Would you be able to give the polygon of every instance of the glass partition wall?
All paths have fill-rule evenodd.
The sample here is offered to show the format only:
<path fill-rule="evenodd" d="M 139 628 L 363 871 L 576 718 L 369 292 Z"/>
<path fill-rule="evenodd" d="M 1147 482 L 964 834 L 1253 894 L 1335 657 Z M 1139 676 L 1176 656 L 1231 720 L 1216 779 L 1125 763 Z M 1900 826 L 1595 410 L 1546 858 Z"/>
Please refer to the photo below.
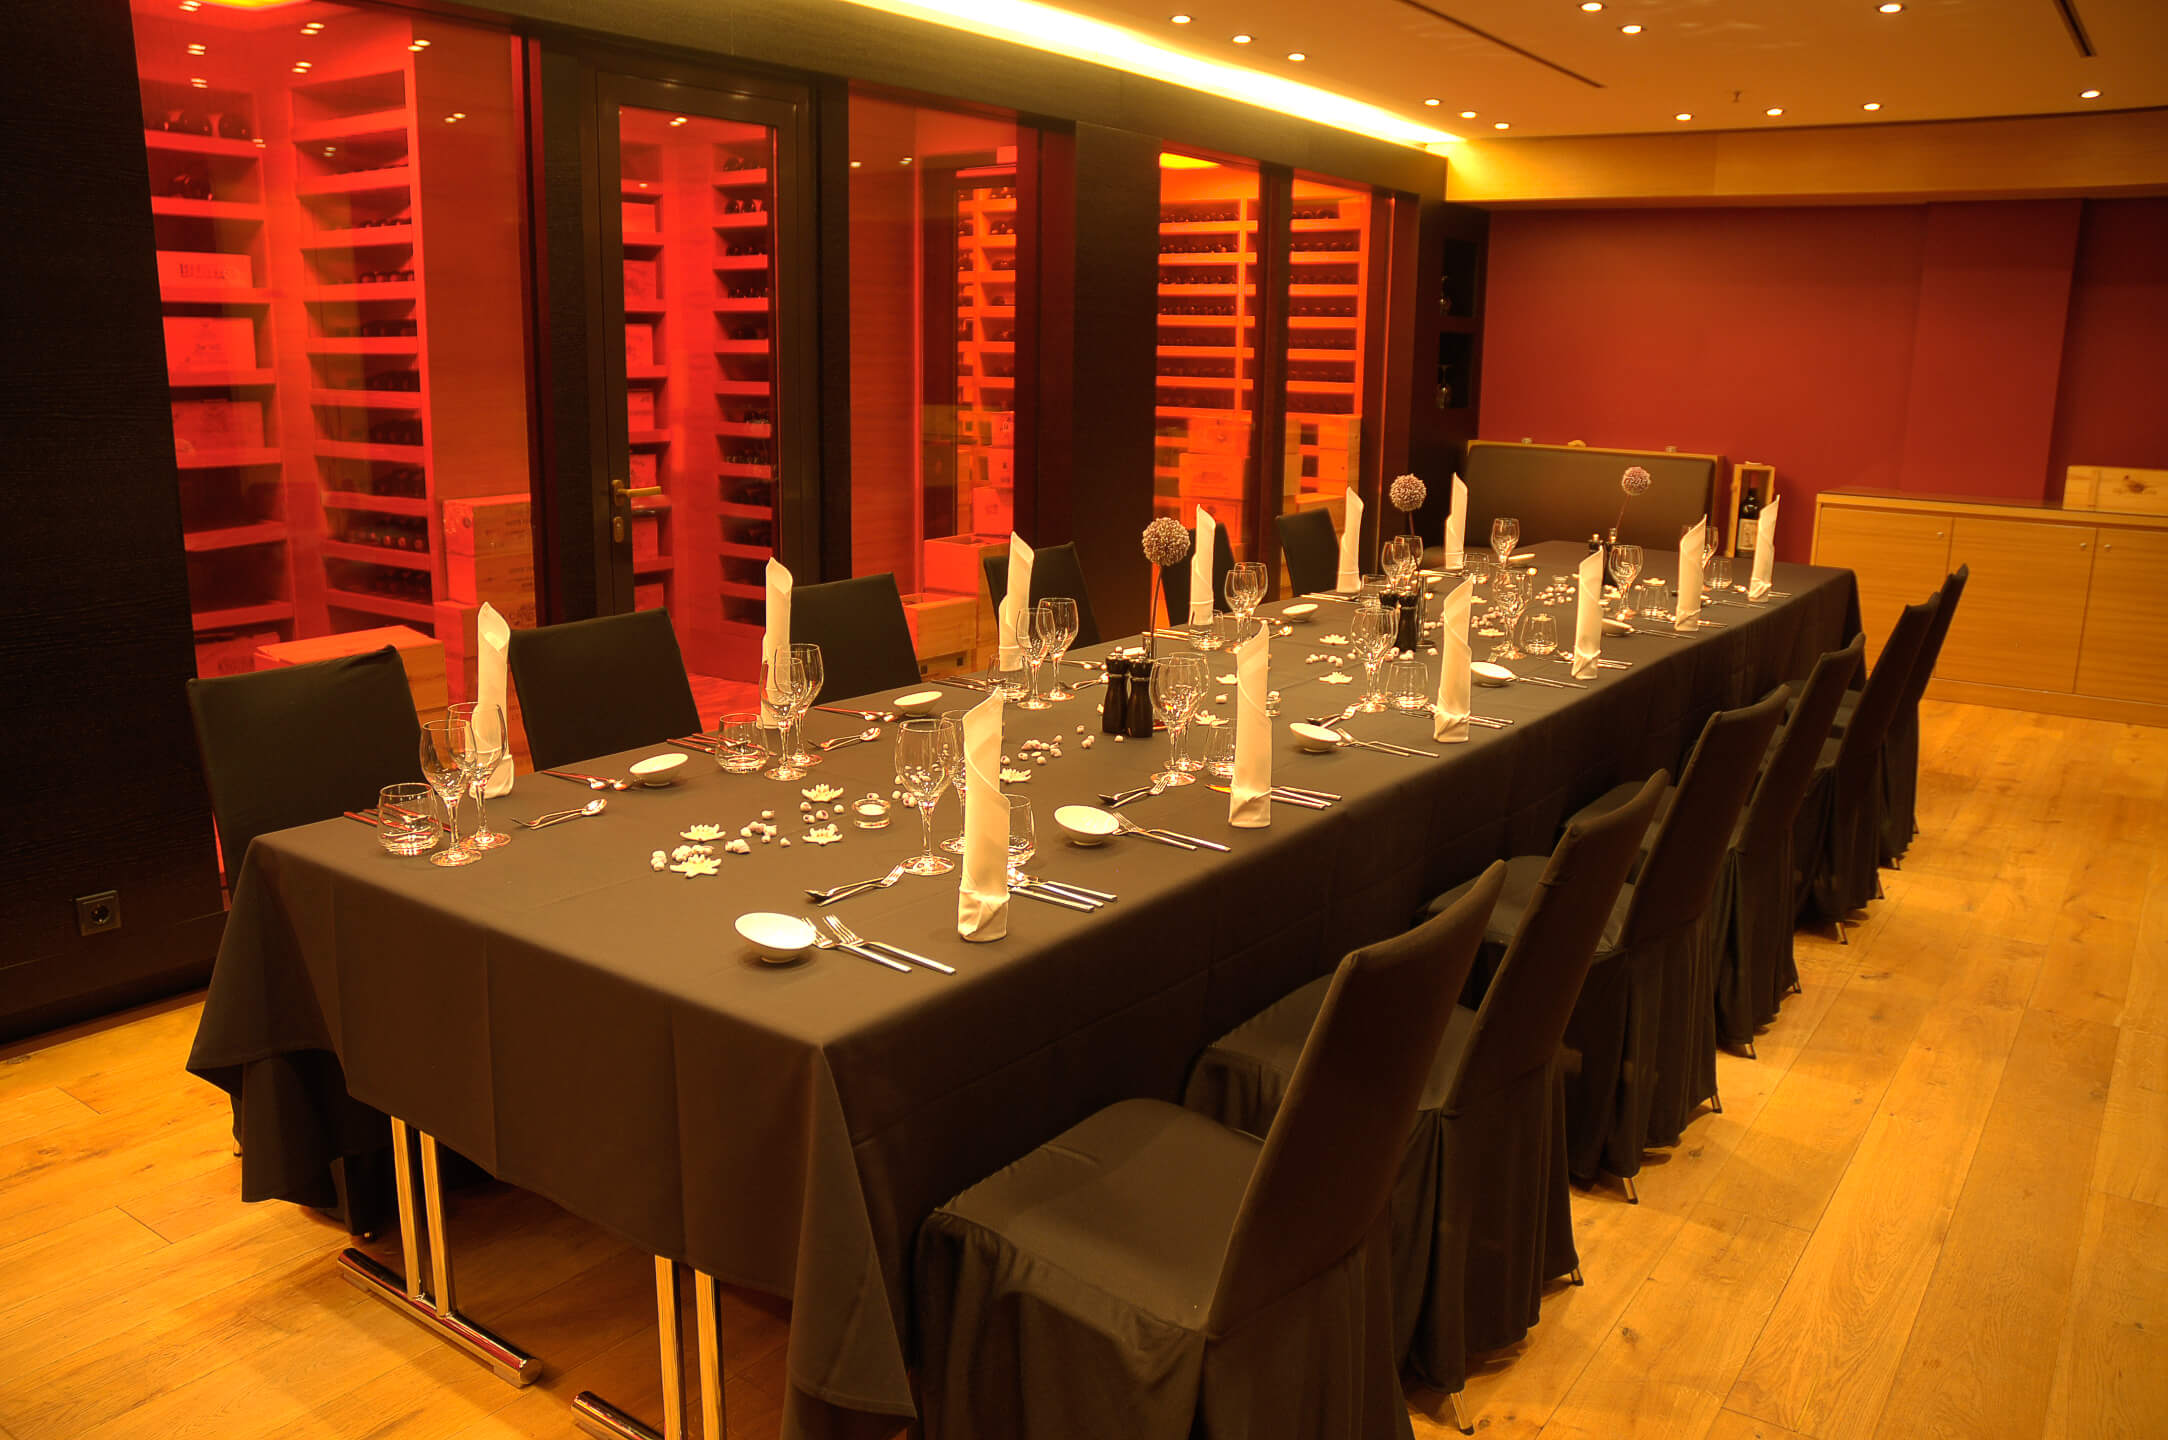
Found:
<path fill-rule="evenodd" d="M 1325 507 L 1342 518 L 1346 490 L 1361 479 L 1367 356 L 1370 350 L 1372 201 L 1371 192 L 1299 175 L 1293 179 L 1288 270 L 1288 321 L 1284 405 L 1286 431 L 1279 513 Z"/>
<path fill-rule="evenodd" d="M 1161 156 L 1154 510 L 1193 528 L 1200 505 L 1224 528 L 1238 560 L 1260 554 L 1252 529 L 1260 317 L 1266 292 L 1259 244 L 1262 200 L 1260 173 L 1256 168 L 1169 152 Z"/>

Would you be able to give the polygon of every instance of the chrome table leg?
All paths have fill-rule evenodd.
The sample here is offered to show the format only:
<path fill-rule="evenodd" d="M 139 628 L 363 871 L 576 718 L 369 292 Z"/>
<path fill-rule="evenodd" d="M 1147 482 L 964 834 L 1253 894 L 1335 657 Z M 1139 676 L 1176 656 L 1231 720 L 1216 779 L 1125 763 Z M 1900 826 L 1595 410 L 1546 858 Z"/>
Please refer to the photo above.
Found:
<path fill-rule="evenodd" d="M 543 1362 L 460 1314 L 456 1309 L 435 1138 L 419 1131 L 424 1212 L 428 1229 L 429 1268 L 434 1293 L 424 1287 L 408 1125 L 394 1116 L 392 1120 L 395 1184 L 404 1274 L 397 1274 L 357 1248 L 344 1251 L 339 1260 L 340 1271 L 354 1284 L 486 1364 L 503 1379 L 516 1386 L 527 1386 L 540 1377 Z"/>
<path fill-rule="evenodd" d="M 590 1391 L 581 1391 L 570 1404 L 578 1427 L 599 1440 L 688 1440 L 688 1402 L 676 1263 L 666 1258 L 655 1258 L 659 1350 L 663 1407 L 663 1428 L 659 1431 Z M 727 1434 L 723 1389 L 724 1378 L 719 1339 L 719 1291 L 716 1281 L 705 1272 L 694 1269 L 695 1338 L 699 1370 L 698 1379 L 703 1436 L 719 1439 Z"/>

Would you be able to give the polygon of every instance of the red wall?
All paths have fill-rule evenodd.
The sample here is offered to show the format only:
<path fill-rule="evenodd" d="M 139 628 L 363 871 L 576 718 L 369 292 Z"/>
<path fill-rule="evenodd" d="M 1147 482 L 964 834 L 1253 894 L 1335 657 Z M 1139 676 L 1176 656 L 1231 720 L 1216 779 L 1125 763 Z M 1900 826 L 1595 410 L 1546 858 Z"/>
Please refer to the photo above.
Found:
<path fill-rule="evenodd" d="M 2084 463 L 2168 465 L 2168 421 L 2141 398 L 2168 312 L 2168 205 L 2151 201 L 2038 201 L 1940 205 L 1723 209 L 1500 211 L 1491 218 L 1479 427 L 1484 438 L 1710 452 L 1776 465 L 1788 505 L 1779 552 L 1805 558 L 1814 495 L 1824 488 L 1868 487 L 2039 500 L 2059 493 L 2063 455 Z M 2131 453 L 2078 459 L 2102 445 Z"/>

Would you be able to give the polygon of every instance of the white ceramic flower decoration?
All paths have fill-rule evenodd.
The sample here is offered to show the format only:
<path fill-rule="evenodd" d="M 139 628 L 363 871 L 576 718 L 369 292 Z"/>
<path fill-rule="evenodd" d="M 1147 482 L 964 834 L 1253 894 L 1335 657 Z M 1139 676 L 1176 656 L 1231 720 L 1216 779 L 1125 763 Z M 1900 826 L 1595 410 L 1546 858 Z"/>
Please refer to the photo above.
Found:
<path fill-rule="evenodd" d="M 717 840 L 724 837 L 725 831 L 722 826 L 711 824 L 697 824 L 688 827 L 679 833 L 681 838 L 688 841 L 703 842 Z"/>
<path fill-rule="evenodd" d="M 703 854 L 689 857 L 670 867 L 675 872 L 691 878 L 701 876 L 712 876 L 719 872 L 721 861 L 712 855 Z"/>

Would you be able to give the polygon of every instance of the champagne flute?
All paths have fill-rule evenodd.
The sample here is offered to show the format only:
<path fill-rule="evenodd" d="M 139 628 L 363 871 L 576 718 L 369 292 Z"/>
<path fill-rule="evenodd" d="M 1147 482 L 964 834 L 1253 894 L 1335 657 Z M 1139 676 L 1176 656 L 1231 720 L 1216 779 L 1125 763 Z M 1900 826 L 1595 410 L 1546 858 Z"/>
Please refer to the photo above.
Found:
<path fill-rule="evenodd" d="M 470 746 L 468 721 L 450 718 L 427 722 L 422 726 L 420 753 L 421 769 L 445 812 L 447 845 L 430 856 L 431 863 L 447 867 L 468 865 L 479 857 L 460 837 L 458 821 L 459 797 L 470 783 Z"/>
<path fill-rule="evenodd" d="M 1632 588 L 1644 564 L 1644 553 L 1641 545 L 1620 543 L 1610 547 L 1609 564 L 1611 576 L 1619 591 L 1620 607 L 1616 619 L 1625 620 L 1633 618 L 1637 613 L 1632 604 Z"/>
<path fill-rule="evenodd" d="M 1490 541 L 1500 567 L 1504 567 L 1520 541 L 1521 531 L 1520 523 L 1517 518 L 1501 516 L 1493 519 Z"/>
<path fill-rule="evenodd" d="M 800 642 L 790 645 L 790 653 L 801 665 L 807 692 L 798 710 L 799 720 L 819 700 L 825 681 L 823 657 L 819 645 L 811 643 Z M 788 755 L 787 763 L 803 770 L 822 763 L 822 756 L 805 744 L 801 726 L 795 733 L 794 745 Z"/>
<path fill-rule="evenodd" d="M 1064 596 L 1048 596 L 1039 601 L 1041 608 L 1049 609 L 1054 617 L 1058 632 L 1051 660 L 1052 679 L 1047 698 L 1058 702 L 1074 699 L 1074 693 L 1063 688 L 1060 682 L 1062 660 L 1080 632 L 1080 617 L 1076 599 Z"/>
<path fill-rule="evenodd" d="M 768 778 L 783 781 L 801 779 L 807 771 L 792 758 L 798 746 L 798 725 L 814 691 L 807 683 L 803 658 L 792 651 L 779 651 L 762 664 L 762 702 L 775 711 L 782 725 L 782 735 L 775 764 L 762 773 Z"/>
<path fill-rule="evenodd" d="M 954 751 L 943 745 L 942 728 L 947 722 L 924 717 L 904 720 L 897 730 L 895 752 L 895 777 L 905 799 L 919 811 L 922 821 L 923 853 L 904 863 L 905 873 L 930 877 L 952 871 L 956 863 L 935 853 L 932 826 L 932 813 L 951 780 L 950 764 Z"/>
<path fill-rule="evenodd" d="M 447 713 L 450 717 L 467 721 L 469 725 L 470 747 L 475 754 L 475 771 L 470 790 L 476 804 L 475 832 L 468 839 L 469 846 L 478 851 L 493 849 L 509 843 L 510 835 L 489 830 L 486 819 L 486 791 L 489 782 L 506 751 L 508 739 L 503 708 L 493 703 L 461 702 L 448 706 Z"/>
<path fill-rule="evenodd" d="M 1017 702 L 1017 708 L 1025 710 L 1042 710 L 1051 708 L 1052 702 L 1038 694 L 1039 673 L 1042 666 L 1052 655 L 1059 637 L 1059 625 L 1043 601 L 1037 607 L 1019 617 L 1017 641 L 1027 666 L 1027 684 L 1024 698 Z"/>
<path fill-rule="evenodd" d="M 1182 768 L 1181 755 L 1185 728 L 1197 709 L 1208 672 L 1204 656 L 1175 655 L 1160 658 L 1152 669 L 1149 692 L 1153 709 L 1169 735 L 1170 751 L 1167 769 L 1152 776 L 1153 781 L 1171 787 L 1194 783 L 1194 777 Z"/>

